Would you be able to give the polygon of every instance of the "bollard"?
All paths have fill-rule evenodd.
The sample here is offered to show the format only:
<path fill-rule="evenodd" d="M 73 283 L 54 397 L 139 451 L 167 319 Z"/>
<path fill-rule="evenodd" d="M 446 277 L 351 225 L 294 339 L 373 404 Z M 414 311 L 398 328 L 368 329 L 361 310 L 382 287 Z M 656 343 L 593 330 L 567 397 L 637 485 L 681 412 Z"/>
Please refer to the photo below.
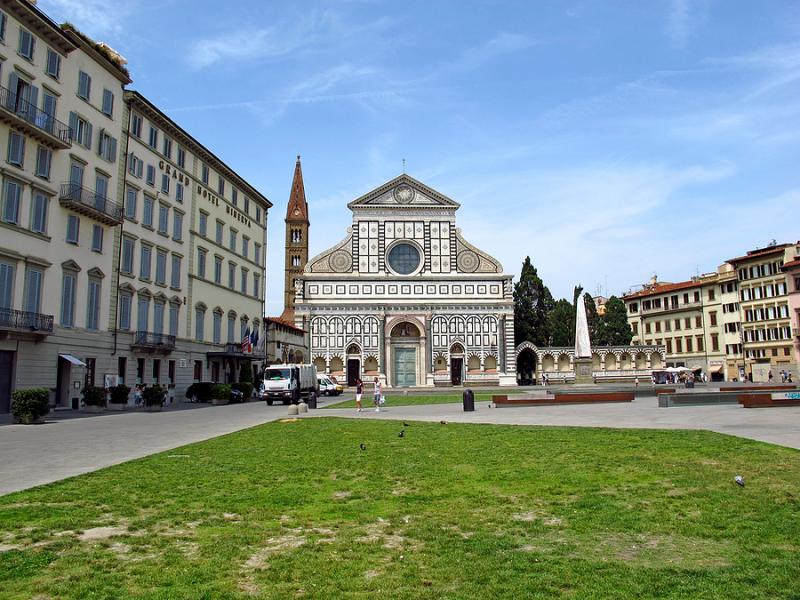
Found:
<path fill-rule="evenodd" d="M 463 410 L 466 412 L 470 412 L 475 410 L 474 399 L 474 393 L 470 388 L 466 388 L 463 392 L 462 396 L 463 406 Z"/>
<path fill-rule="evenodd" d="M 312 392 L 309 395 L 307 403 L 308 409 L 317 409 L 317 397 L 316 393 Z"/>
<path fill-rule="evenodd" d="M 305 404 L 307 403 L 301 401 L 297 406 L 298 413 L 307 413 L 308 411 L 308 404 Z"/>
<path fill-rule="evenodd" d="M 298 415 L 298 405 L 292 404 L 291 403 L 288 407 L 288 414 L 289 416 Z"/>

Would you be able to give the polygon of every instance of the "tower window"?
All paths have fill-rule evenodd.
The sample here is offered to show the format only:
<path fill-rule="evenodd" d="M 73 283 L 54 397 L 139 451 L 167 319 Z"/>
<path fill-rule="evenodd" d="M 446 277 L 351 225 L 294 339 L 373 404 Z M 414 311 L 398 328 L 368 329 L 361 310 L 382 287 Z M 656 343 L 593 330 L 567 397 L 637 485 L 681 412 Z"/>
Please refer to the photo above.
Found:
<path fill-rule="evenodd" d="M 301 230 L 297 229 L 293 229 L 291 232 L 291 241 L 294 243 L 298 243 L 302 241 L 302 235 Z"/>
<path fill-rule="evenodd" d="M 292 266 L 295 267 L 299 267 L 301 263 L 301 259 L 300 256 L 294 255 L 296 256 L 292 256 Z"/>

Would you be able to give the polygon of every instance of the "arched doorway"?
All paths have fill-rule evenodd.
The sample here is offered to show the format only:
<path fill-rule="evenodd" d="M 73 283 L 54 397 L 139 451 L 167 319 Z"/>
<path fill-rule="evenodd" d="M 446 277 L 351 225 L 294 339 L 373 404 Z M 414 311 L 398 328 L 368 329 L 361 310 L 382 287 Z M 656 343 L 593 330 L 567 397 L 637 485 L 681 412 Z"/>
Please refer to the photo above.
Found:
<path fill-rule="evenodd" d="M 451 346 L 450 353 L 451 384 L 455 386 L 461 385 L 463 380 L 464 364 L 464 348 L 459 342 Z"/>
<path fill-rule="evenodd" d="M 518 354 L 516 363 L 518 384 L 523 386 L 528 385 L 535 385 L 536 379 L 537 356 L 533 349 L 526 347 L 521 350 Z"/>
<path fill-rule="evenodd" d="M 360 378 L 361 370 L 361 350 L 358 344 L 353 343 L 348 346 L 346 352 L 346 366 L 347 386 L 356 386 L 356 380 Z"/>
<path fill-rule="evenodd" d="M 417 385 L 417 374 L 419 343 L 421 335 L 418 327 L 412 323 L 404 321 L 395 325 L 390 331 L 390 341 L 392 348 L 392 372 L 393 378 L 392 385 L 398 387 L 409 387 Z"/>

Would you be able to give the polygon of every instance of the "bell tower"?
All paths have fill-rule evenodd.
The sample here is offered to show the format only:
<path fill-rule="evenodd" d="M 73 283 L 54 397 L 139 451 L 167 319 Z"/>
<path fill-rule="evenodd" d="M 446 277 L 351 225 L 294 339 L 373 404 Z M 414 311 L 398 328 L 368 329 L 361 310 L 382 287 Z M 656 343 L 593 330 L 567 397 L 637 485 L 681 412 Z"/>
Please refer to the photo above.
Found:
<path fill-rule="evenodd" d="M 300 157 L 298 154 L 285 220 L 286 225 L 285 252 L 285 272 L 284 309 L 281 318 L 294 322 L 295 280 L 301 275 L 308 260 L 308 234 L 310 225 L 308 217 L 308 208 L 304 188 Z"/>

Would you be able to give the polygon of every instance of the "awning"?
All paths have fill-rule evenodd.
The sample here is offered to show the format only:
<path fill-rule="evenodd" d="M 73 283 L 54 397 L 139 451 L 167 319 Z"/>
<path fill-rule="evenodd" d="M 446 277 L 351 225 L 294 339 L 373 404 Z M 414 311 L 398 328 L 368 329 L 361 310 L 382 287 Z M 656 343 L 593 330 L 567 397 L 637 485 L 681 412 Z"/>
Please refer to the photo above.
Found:
<path fill-rule="evenodd" d="M 723 366 L 721 365 L 717 365 L 715 366 L 711 366 L 708 371 L 713 374 L 714 373 L 722 373 L 723 371 Z"/>
<path fill-rule="evenodd" d="M 69 354 L 59 354 L 59 357 L 64 359 L 71 363 L 71 364 L 83 367 L 87 367 L 85 363 L 79 359 Z"/>

